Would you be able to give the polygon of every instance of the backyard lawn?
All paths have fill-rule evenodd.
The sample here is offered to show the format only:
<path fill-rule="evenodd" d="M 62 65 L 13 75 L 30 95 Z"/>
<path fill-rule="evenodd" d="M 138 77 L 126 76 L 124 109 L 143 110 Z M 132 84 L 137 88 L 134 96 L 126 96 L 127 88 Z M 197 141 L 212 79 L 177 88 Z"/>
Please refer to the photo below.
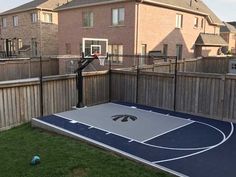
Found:
<path fill-rule="evenodd" d="M 144 166 L 100 149 L 81 142 L 58 135 L 46 132 L 39 129 L 31 128 L 30 124 L 26 124 L 16 128 L 0 133 L 0 177 L 169 177 L 171 176 L 164 173 Z M 41 163 L 36 166 L 31 166 L 30 161 L 34 155 L 39 155 L 41 158 Z"/>

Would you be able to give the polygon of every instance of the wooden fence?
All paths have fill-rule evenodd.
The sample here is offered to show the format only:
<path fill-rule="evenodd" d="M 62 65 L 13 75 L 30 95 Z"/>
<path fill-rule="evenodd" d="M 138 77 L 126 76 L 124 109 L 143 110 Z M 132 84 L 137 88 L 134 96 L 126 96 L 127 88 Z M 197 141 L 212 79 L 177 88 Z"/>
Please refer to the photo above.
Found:
<path fill-rule="evenodd" d="M 0 81 L 14 80 L 19 79 L 25 79 L 30 78 L 39 77 L 40 73 L 40 60 L 39 58 L 35 59 L 1 59 L 0 62 Z M 44 58 L 42 60 L 43 71 L 43 75 L 45 76 L 54 75 L 58 75 L 59 73 L 59 64 L 58 59 Z"/>
<path fill-rule="evenodd" d="M 109 101 L 109 94 L 112 101 L 122 101 L 141 104 L 171 110 L 174 108 L 174 94 L 175 78 L 174 74 L 166 73 L 156 73 L 145 71 L 141 71 L 137 76 L 137 72 L 131 71 L 112 70 L 110 78 L 108 72 L 84 73 L 84 100 L 85 105 L 91 105 L 103 103 Z M 196 73 L 178 73 L 177 77 L 176 98 L 176 107 L 177 111 L 208 117 L 220 120 L 236 121 L 236 75 L 231 75 Z M 22 123 L 30 121 L 31 118 L 40 116 L 40 101 L 39 78 L 34 79 L 0 82 L 0 130 L 4 130 Z M 56 76 L 44 77 L 43 88 L 44 108 L 44 115 L 61 112 L 69 110 L 76 105 L 77 101 L 76 79 L 75 75 L 65 75 L 61 76 Z M 111 88 L 111 94 L 108 93 Z M 111 78 L 111 83 L 108 82 Z"/>
<path fill-rule="evenodd" d="M 179 72 L 194 72 L 213 73 L 224 74 L 228 73 L 229 61 L 229 60 L 233 58 L 234 57 L 204 57 L 206 58 L 196 59 L 186 59 L 179 61 L 178 62 L 177 67 Z M 175 69 L 175 62 L 174 60 L 170 60 L 167 62 L 157 62 L 153 65 L 150 65 L 141 67 L 143 71 L 152 71 L 162 73 L 174 73 Z"/>
<path fill-rule="evenodd" d="M 33 79 L 22 80 L 14 81 L 0 82 L 0 131 L 7 129 L 31 120 L 31 118 L 40 116 L 40 85 L 38 77 Z M 48 115 L 69 110 L 76 105 L 77 101 L 76 79 L 75 75 L 66 75 L 62 76 L 56 76 L 44 77 L 43 82 L 43 105 L 44 115 Z M 84 103 L 87 105 L 91 105 L 106 102 L 109 100 L 109 76 L 107 72 L 97 72 L 95 73 L 84 74 Z"/>
<path fill-rule="evenodd" d="M 236 76 L 232 75 L 211 74 L 203 73 L 178 73 L 177 77 L 176 104 L 176 111 L 183 112 L 208 117 L 221 120 L 225 120 L 236 121 Z M 112 99 L 118 101 L 124 101 L 146 105 L 170 110 L 174 110 L 174 74 L 164 73 L 156 73 L 144 71 L 140 72 L 137 88 L 137 73 L 129 71 L 112 71 Z M 137 89 L 138 87 L 138 99 L 136 99 Z"/>

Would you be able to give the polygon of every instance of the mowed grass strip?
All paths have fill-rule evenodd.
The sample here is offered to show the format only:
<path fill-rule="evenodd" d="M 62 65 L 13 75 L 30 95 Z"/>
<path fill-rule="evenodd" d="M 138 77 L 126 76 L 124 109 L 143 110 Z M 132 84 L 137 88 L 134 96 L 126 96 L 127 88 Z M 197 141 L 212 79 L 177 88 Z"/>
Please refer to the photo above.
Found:
<path fill-rule="evenodd" d="M 31 127 L 29 123 L 16 128 L 0 133 L 0 177 L 170 177 L 170 175 L 142 165 L 105 151 L 82 142 L 34 128 Z M 30 161 L 34 155 L 39 155 L 41 158 L 41 163 L 36 166 L 31 166 Z"/>

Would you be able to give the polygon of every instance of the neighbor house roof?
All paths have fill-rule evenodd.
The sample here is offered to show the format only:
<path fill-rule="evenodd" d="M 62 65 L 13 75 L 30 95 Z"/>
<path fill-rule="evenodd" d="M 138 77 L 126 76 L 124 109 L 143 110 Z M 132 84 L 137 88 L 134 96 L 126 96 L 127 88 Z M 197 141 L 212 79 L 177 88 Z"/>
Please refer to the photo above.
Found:
<path fill-rule="evenodd" d="M 231 25 L 233 25 L 236 29 L 236 21 L 232 21 L 234 22 L 226 22 L 229 23 Z"/>
<path fill-rule="evenodd" d="M 200 33 L 195 43 L 195 45 L 202 46 L 226 46 L 228 45 L 226 41 L 219 35 L 213 34 Z"/>
<path fill-rule="evenodd" d="M 58 7 L 61 0 L 34 0 L 32 1 L 27 3 L 12 9 L 8 10 L 4 12 L 0 13 L 0 15 L 5 15 L 15 13 L 17 13 L 29 10 L 38 9 L 48 10 L 52 10 Z"/>
<path fill-rule="evenodd" d="M 135 1 L 145 3 L 150 3 L 169 8 L 172 8 L 184 11 L 188 11 L 190 12 L 204 15 L 208 17 L 211 23 L 218 25 L 222 25 L 222 23 L 220 19 L 204 4 L 202 0 L 132 0 Z M 88 6 L 103 4 L 120 2 L 129 1 L 133 1 L 131 0 L 74 0 L 70 2 L 56 9 L 56 10 L 61 11 L 59 10 L 64 10 Z"/>
<path fill-rule="evenodd" d="M 228 23 L 224 22 L 224 26 L 221 26 L 220 31 L 222 33 L 236 33 L 236 27 Z"/>

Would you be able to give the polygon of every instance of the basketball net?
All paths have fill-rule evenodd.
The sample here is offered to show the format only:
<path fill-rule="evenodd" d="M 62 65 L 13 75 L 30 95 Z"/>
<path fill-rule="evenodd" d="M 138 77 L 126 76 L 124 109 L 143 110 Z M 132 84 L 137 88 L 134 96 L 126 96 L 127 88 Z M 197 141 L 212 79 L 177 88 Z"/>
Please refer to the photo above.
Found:
<path fill-rule="evenodd" d="M 99 62 L 101 66 L 104 66 L 105 64 L 105 58 L 107 58 L 103 56 L 102 57 L 100 53 L 95 53 L 93 54 L 94 58 L 95 59 L 99 59 Z"/>

